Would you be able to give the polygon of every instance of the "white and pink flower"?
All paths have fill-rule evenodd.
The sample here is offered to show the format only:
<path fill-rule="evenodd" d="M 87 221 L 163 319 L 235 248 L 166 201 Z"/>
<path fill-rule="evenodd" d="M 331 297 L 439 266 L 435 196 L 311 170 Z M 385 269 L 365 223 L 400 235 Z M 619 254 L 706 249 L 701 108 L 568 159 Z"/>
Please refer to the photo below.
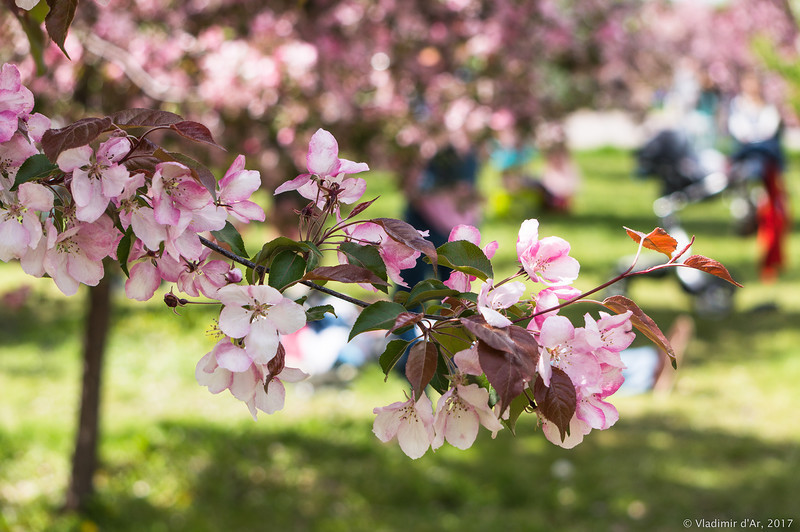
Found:
<path fill-rule="evenodd" d="M 386 443 L 397 437 L 398 443 L 405 454 L 413 459 L 419 458 L 425 454 L 430 447 L 434 439 L 434 422 L 431 401 L 425 394 L 421 394 L 419 401 L 414 401 L 411 397 L 403 402 L 396 402 L 384 407 L 376 407 L 373 411 L 376 416 L 373 426 L 373 431 L 380 441 Z"/>
<path fill-rule="evenodd" d="M 307 165 L 308 173 L 300 174 L 296 178 L 281 185 L 275 190 L 275 195 L 292 190 L 297 190 L 302 196 L 315 202 L 319 208 L 323 208 L 331 199 L 336 203 L 350 204 L 360 199 L 366 189 L 366 180 L 359 178 L 345 178 L 349 175 L 369 170 L 367 163 L 358 163 L 344 159 L 338 157 L 339 148 L 337 142 L 331 133 L 323 129 L 318 129 L 311 138 L 307 155 Z"/>
<path fill-rule="evenodd" d="M 559 237 L 546 237 L 540 240 L 538 236 L 539 221 L 535 219 L 530 219 L 523 222 L 520 228 L 516 247 L 518 259 L 525 271 L 533 281 L 559 285 L 570 284 L 577 278 L 580 266 L 577 260 L 569 255 L 570 247 L 568 242 Z"/>
<path fill-rule="evenodd" d="M 285 297 L 274 288 L 267 285 L 228 285 L 218 290 L 216 297 L 224 306 L 220 314 L 219 325 L 221 332 L 233 338 L 244 338 L 246 352 L 255 363 L 267 364 L 276 354 L 281 335 L 291 334 L 301 329 L 306 324 L 306 315 L 302 306 Z"/>

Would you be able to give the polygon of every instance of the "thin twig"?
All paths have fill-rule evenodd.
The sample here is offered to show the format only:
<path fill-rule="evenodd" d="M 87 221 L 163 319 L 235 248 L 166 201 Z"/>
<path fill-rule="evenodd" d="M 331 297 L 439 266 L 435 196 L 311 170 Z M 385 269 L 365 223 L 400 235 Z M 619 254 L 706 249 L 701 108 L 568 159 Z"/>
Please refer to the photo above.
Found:
<path fill-rule="evenodd" d="M 261 265 L 259 265 L 230 251 L 203 237 L 199 237 L 202 244 L 216 252 L 237 263 L 252 269 L 261 274 L 265 274 L 269 273 L 269 269 Z M 308 280 L 300 280 L 299 283 L 312 289 L 331 296 L 364 308 L 368 307 L 371 303 L 355 298 L 351 297 Z M 423 318 L 431 320 L 440 321 L 451 319 L 443 316 L 423 314 Z"/>

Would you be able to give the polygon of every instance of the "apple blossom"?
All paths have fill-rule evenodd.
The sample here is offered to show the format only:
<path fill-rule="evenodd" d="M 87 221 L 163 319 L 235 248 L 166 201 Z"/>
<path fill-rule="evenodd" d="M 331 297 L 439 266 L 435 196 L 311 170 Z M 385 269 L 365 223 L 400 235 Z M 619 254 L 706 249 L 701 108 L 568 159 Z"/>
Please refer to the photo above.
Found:
<path fill-rule="evenodd" d="M 505 309 L 517 303 L 526 290 L 525 285 L 520 282 L 510 282 L 494 288 L 493 281 L 490 277 L 482 286 L 478 296 L 477 308 L 486 321 L 486 322 L 495 327 L 506 327 L 512 324 L 512 321 L 499 312 L 499 309 Z"/>
<path fill-rule="evenodd" d="M 559 237 L 546 237 L 540 240 L 538 234 L 539 221 L 535 219 L 527 219 L 521 225 L 516 246 L 518 259 L 525 271 L 534 282 L 542 282 L 559 285 L 572 283 L 578 277 L 579 265 L 577 260 L 569 256 L 570 246 L 565 240 Z"/>
<path fill-rule="evenodd" d="M 366 163 L 358 163 L 337 157 L 339 150 L 337 141 L 330 132 L 320 128 L 315 132 L 310 141 L 306 160 L 309 173 L 300 174 L 296 178 L 281 185 L 275 190 L 275 195 L 292 190 L 296 190 L 304 197 L 316 202 L 317 206 L 321 209 L 329 202 L 351 204 L 358 200 L 366 190 L 366 182 L 360 178 L 345 178 L 346 175 L 359 173 L 370 169 Z"/>
<path fill-rule="evenodd" d="M 9 202 L 5 209 L 0 205 L 0 260 L 6 262 L 13 258 L 20 258 L 30 249 L 36 249 L 43 234 L 42 225 L 37 211 L 49 212 L 53 205 L 53 193 L 41 184 L 28 182 L 21 184 L 17 194 L 9 194 L 17 196 L 17 200 Z"/>
<path fill-rule="evenodd" d="M 303 327 L 306 322 L 305 312 L 301 306 L 284 296 L 273 287 L 265 285 L 229 285 L 219 289 L 216 297 L 223 305 L 219 320 L 220 331 L 233 338 L 244 338 L 246 352 L 255 363 L 265 364 L 274 357 L 278 349 L 280 335 L 294 333 Z"/>
<path fill-rule="evenodd" d="M 397 284 L 404 287 L 409 287 L 400 274 L 401 269 L 414 268 L 421 253 L 391 238 L 380 225 L 370 222 L 365 222 L 348 231 L 350 238 L 357 243 L 366 245 L 371 244 L 377 245 L 379 253 L 386 267 L 388 277 Z"/>
<path fill-rule="evenodd" d="M 585 342 L 580 334 L 576 334 L 576 330 L 567 317 L 557 315 L 548 317 L 542 326 L 538 340 L 540 347 L 540 356 L 537 369 L 546 386 L 550 386 L 551 366 L 555 366 L 567 373 L 576 388 L 586 388 L 589 392 L 598 391 L 601 371 L 600 363 L 591 351 L 591 346 Z"/>
<path fill-rule="evenodd" d="M 422 394 L 416 402 L 411 397 L 404 402 L 396 402 L 384 407 L 376 407 L 373 411 L 376 416 L 373 425 L 373 431 L 380 441 L 386 443 L 396 437 L 399 445 L 405 454 L 413 459 L 419 458 L 425 454 L 435 437 L 433 425 L 434 423 L 431 400 L 424 394 Z"/>
<path fill-rule="evenodd" d="M 57 163 L 61 170 L 73 174 L 70 186 L 73 198 L 77 207 L 76 216 L 81 221 L 92 222 L 98 219 L 105 211 L 109 201 L 121 194 L 130 178 L 130 174 L 124 165 L 116 164 L 118 160 L 131 149 L 130 141 L 122 137 L 115 137 L 102 144 L 96 154 L 89 145 L 65 150 L 58 156 Z"/>
<path fill-rule="evenodd" d="M 19 118 L 24 118 L 32 111 L 34 104 L 34 97 L 30 90 L 22 84 L 19 70 L 16 65 L 5 63 L 0 69 L 0 143 L 8 141 L 17 130 Z"/>
<path fill-rule="evenodd" d="M 434 450 L 440 447 L 445 441 L 458 448 L 464 450 L 470 447 L 474 442 L 481 424 L 489 430 L 495 432 L 500 430 L 504 427 L 497 418 L 493 410 L 488 406 L 489 391 L 474 384 L 465 385 L 457 383 L 441 396 L 437 404 L 436 413 L 434 424 L 435 437 L 431 445 Z"/>
<path fill-rule="evenodd" d="M 262 208 L 249 199 L 252 195 L 261 185 L 261 177 L 258 171 L 244 169 L 245 159 L 243 155 L 238 155 L 218 184 L 217 202 L 230 216 L 243 223 L 247 223 L 252 220 L 257 221 L 265 221 L 265 214 Z"/>

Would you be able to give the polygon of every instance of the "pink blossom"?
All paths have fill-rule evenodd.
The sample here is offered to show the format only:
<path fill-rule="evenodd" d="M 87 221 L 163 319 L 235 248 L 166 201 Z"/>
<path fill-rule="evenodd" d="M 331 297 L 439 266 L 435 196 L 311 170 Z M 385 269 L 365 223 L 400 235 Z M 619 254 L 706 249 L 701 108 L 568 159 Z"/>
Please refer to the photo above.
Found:
<path fill-rule="evenodd" d="M 525 285 L 520 282 L 512 282 L 504 284 L 498 287 L 493 287 L 493 281 L 490 277 L 482 286 L 479 294 L 477 303 L 479 312 L 489 324 L 495 327 L 506 327 L 512 324 L 510 320 L 502 314 L 498 310 L 508 308 L 517 303 L 525 291 Z"/>
<path fill-rule="evenodd" d="M 14 183 L 18 169 L 27 159 L 39 152 L 22 133 L 15 133 L 7 142 L 0 142 L 0 191 L 11 189 Z"/>
<path fill-rule="evenodd" d="M 461 240 L 465 240 L 479 246 L 481 241 L 481 236 L 479 230 L 473 226 L 461 224 L 455 227 L 451 231 L 448 240 L 450 242 Z M 461 292 L 469 292 L 471 288 L 471 283 L 477 277 L 458 271 L 453 271 L 444 283 L 448 287 Z M 493 257 L 498 247 L 498 243 L 495 240 L 483 247 L 484 254 L 490 259 Z"/>
<path fill-rule="evenodd" d="M 434 439 L 434 424 L 431 401 L 425 394 L 421 394 L 419 400 L 408 399 L 404 402 L 396 402 L 384 407 L 376 407 L 373 411 L 376 416 L 373 426 L 373 431 L 380 441 L 386 443 L 396 437 L 399 445 L 405 454 L 414 460 L 423 456 L 430 446 Z"/>
<path fill-rule="evenodd" d="M 129 272 L 129 276 L 125 284 L 125 293 L 128 298 L 140 301 L 146 301 L 152 298 L 155 292 L 160 285 L 162 279 L 156 266 L 150 259 L 137 263 L 130 268 Z"/>
<path fill-rule="evenodd" d="M 217 196 L 219 205 L 223 208 L 234 218 L 243 223 L 247 223 L 252 220 L 265 221 L 265 213 L 261 207 L 248 199 L 261 185 L 261 177 L 258 171 L 244 169 L 245 159 L 243 155 L 239 155 L 234 161 L 220 182 Z"/>
<path fill-rule="evenodd" d="M 389 279 L 401 286 L 408 287 L 400 274 L 400 270 L 414 267 L 421 253 L 391 238 L 380 225 L 371 222 L 367 222 L 358 225 L 349 233 L 352 239 L 360 244 L 374 244 L 378 246 L 379 253 L 385 264 Z"/>
<path fill-rule="evenodd" d="M 580 295 L 581 291 L 576 288 L 569 286 L 552 286 L 539 291 L 533 298 L 535 302 L 534 315 L 559 305 L 561 301 L 566 301 L 574 298 Z M 535 334 L 538 334 L 544 321 L 550 316 L 558 314 L 558 310 L 552 310 L 534 316 L 529 323 L 527 328 Z"/>
<path fill-rule="evenodd" d="M 122 236 L 108 216 L 103 215 L 94 222 L 90 223 L 79 222 L 58 235 L 52 247 L 46 250 L 43 262 L 44 269 L 53 279 L 60 290 L 66 295 L 76 294 L 79 282 L 90 286 L 97 285 L 104 273 L 102 260 L 107 256 L 115 257 L 117 245 Z M 50 225 L 50 232 L 54 230 Z"/>
<path fill-rule="evenodd" d="M 567 317 L 557 315 L 548 317 L 543 324 L 539 338 L 540 356 L 537 368 L 540 375 L 546 386 L 550 386 L 551 366 L 555 366 L 566 372 L 576 389 L 583 388 L 589 393 L 600 391 L 601 371 L 600 363 L 591 352 L 591 346 L 584 341 L 582 334 L 576 334 L 576 330 Z"/>
<path fill-rule="evenodd" d="M 299 382 L 309 376 L 297 368 L 285 367 L 282 354 L 268 364 L 254 363 L 245 350 L 232 342 L 231 338 L 225 337 L 218 342 L 213 349 L 198 362 L 195 374 L 199 384 L 207 387 L 211 393 L 219 393 L 228 388 L 232 395 L 246 404 L 254 420 L 257 419 L 257 411 L 260 410 L 271 415 L 285 406 L 285 389 L 284 382 Z"/>
<path fill-rule="evenodd" d="M 464 385 L 458 384 L 448 390 L 438 401 L 434 425 L 435 437 L 431 445 L 434 450 L 442 446 L 445 440 L 452 445 L 463 450 L 469 448 L 474 442 L 481 424 L 491 431 L 498 431 L 504 428 L 488 404 L 489 394 L 487 390 L 475 384 Z"/>
<path fill-rule="evenodd" d="M 34 105 L 34 97 L 30 90 L 21 83 L 20 73 L 16 65 L 5 63 L 0 70 L 0 143 L 10 140 L 18 128 L 18 118 L 27 116 L 32 110 Z"/>
<path fill-rule="evenodd" d="M 20 185 L 17 194 L 10 194 L 17 196 L 17 200 L 8 203 L 5 208 L 0 207 L 0 260 L 5 262 L 13 258 L 22 258 L 28 251 L 37 247 L 43 234 L 42 225 L 37 211 L 49 212 L 53 206 L 53 193 L 41 184 L 28 182 Z"/>
<path fill-rule="evenodd" d="M 159 224 L 172 226 L 178 234 L 182 233 L 192 220 L 192 212 L 203 208 L 212 203 L 211 195 L 205 188 L 193 178 L 189 168 L 177 162 L 164 162 L 157 165 L 152 180 L 150 195 L 153 201 L 154 217 Z"/>
<path fill-rule="evenodd" d="M 562 440 L 559 428 L 552 422 L 542 417 L 542 427 L 543 433 L 548 440 L 552 443 L 566 449 L 573 448 L 582 442 L 584 438 L 591 430 L 591 426 L 577 417 L 577 415 L 573 415 L 569 427 L 569 434 Z"/>
<path fill-rule="evenodd" d="M 453 359 L 460 372 L 470 375 L 479 376 L 483 374 L 483 370 L 480 366 L 479 358 L 477 350 L 477 344 L 473 344 L 470 348 L 457 352 L 453 357 Z"/>
<path fill-rule="evenodd" d="M 73 173 L 70 188 L 77 208 L 76 217 L 81 221 L 92 222 L 98 219 L 104 212 L 110 200 L 121 194 L 130 176 L 128 170 L 122 165 L 115 163 L 131 148 L 129 140 L 122 137 L 115 137 L 102 144 L 96 155 L 88 145 L 63 151 L 56 161 L 61 171 Z"/>
<path fill-rule="evenodd" d="M 580 266 L 577 260 L 569 256 L 570 246 L 565 240 L 559 237 L 546 237 L 540 240 L 538 236 L 538 220 L 530 219 L 523 222 L 520 228 L 516 246 L 518 259 L 526 272 L 533 281 L 554 284 L 570 284 L 577 278 Z"/>
<path fill-rule="evenodd" d="M 211 252 L 210 248 L 206 248 L 197 261 L 184 261 L 182 270 L 178 276 L 177 285 L 179 290 L 193 297 L 198 297 L 200 293 L 209 298 L 215 298 L 218 289 L 228 284 L 226 277 L 231 268 L 224 260 L 207 260 Z"/>
<path fill-rule="evenodd" d="M 584 317 L 586 340 L 592 347 L 595 354 L 600 362 L 620 368 L 625 367 L 618 353 L 630 346 L 635 338 L 635 333 L 632 333 L 631 310 L 624 313 L 611 315 L 600 311 L 600 319 L 596 321 L 587 313 Z"/>
<path fill-rule="evenodd" d="M 303 197 L 315 201 L 320 208 L 324 208 L 325 204 L 330 200 L 347 204 L 353 203 L 361 197 L 366 189 L 366 182 L 360 178 L 345 178 L 346 175 L 358 173 L 369 170 L 367 163 L 357 163 L 338 157 L 339 148 L 337 142 L 331 133 L 322 129 L 318 129 L 311 138 L 307 155 L 307 166 L 309 173 L 301 174 L 294 179 L 283 184 L 276 189 L 275 194 L 293 190 L 297 190 Z"/>
<path fill-rule="evenodd" d="M 306 322 L 305 312 L 302 307 L 290 299 L 284 297 L 275 289 L 267 285 L 228 285 L 218 290 L 216 297 L 224 306 L 220 314 L 219 325 L 221 331 L 232 338 L 244 338 L 246 352 L 254 362 L 265 364 L 276 355 L 281 334 L 291 334 L 303 327 Z"/>

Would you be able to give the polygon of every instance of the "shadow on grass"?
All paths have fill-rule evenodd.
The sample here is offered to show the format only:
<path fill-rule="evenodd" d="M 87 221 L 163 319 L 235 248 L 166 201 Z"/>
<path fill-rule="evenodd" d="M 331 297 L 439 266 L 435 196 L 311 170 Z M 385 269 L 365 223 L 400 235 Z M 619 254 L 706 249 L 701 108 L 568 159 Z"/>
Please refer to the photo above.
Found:
<path fill-rule="evenodd" d="M 148 442 L 123 460 L 109 462 L 103 473 L 109 480 L 88 516 L 103 530 L 488 530 L 502 526 L 510 530 L 681 530 L 683 520 L 796 517 L 795 495 L 800 489 L 800 478 L 794 472 L 800 461 L 800 453 L 795 445 L 769 443 L 750 437 L 714 431 L 694 431 L 677 418 L 667 416 L 625 420 L 611 431 L 591 434 L 581 446 L 571 452 L 554 447 L 527 427 L 517 438 L 505 433 L 492 441 L 483 433 L 473 449 L 464 453 L 447 447 L 414 462 L 406 458 L 395 445 L 385 446 L 364 437 L 370 430 L 368 422 L 300 421 L 296 427 L 263 432 L 258 426 L 233 433 L 215 427 L 178 423 L 161 424 L 157 431 L 166 436 Z M 137 438 L 136 434 L 112 437 Z"/>

